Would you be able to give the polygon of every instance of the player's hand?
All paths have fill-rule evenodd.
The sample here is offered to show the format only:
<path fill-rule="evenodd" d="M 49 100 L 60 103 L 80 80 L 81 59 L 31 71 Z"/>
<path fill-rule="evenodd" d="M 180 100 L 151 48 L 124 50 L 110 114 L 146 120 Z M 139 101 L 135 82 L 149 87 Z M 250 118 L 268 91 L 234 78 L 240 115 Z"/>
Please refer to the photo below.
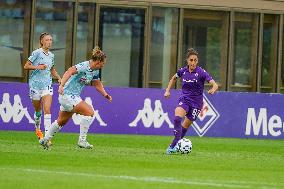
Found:
<path fill-rule="evenodd" d="M 104 97 L 110 102 L 112 102 L 112 97 L 108 94 L 107 93 Z"/>
<path fill-rule="evenodd" d="M 37 67 L 38 70 L 43 70 L 47 68 L 47 65 L 43 64 L 39 64 Z"/>
<path fill-rule="evenodd" d="M 208 94 L 213 94 L 217 91 L 216 90 L 215 91 L 212 87 L 209 91 L 208 89 Z"/>
<path fill-rule="evenodd" d="M 170 98 L 170 92 L 168 91 L 167 90 L 164 94 L 165 99 L 166 98 Z"/>
<path fill-rule="evenodd" d="M 64 89 L 62 85 L 60 85 L 58 91 L 59 94 L 63 95 L 64 93 Z"/>

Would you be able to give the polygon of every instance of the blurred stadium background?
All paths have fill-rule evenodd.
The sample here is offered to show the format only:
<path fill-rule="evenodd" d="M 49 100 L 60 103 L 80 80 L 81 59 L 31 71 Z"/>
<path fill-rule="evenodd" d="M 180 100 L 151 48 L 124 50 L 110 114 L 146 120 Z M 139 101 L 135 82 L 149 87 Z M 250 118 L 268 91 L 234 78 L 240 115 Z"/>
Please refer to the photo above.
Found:
<path fill-rule="evenodd" d="M 230 115 L 243 121 L 225 120 L 222 130 L 234 132 L 232 127 L 239 123 L 243 133 L 246 121 L 242 113 L 246 114 L 249 108 L 254 108 L 256 120 L 261 108 L 267 113 L 266 133 L 261 125 L 266 121 L 255 123 L 259 130 L 251 127 L 253 134 L 262 132 L 261 139 L 245 139 L 215 137 L 215 131 L 201 138 L 196 133 L 190 138 L 193 143 L 193 152 L 188 156 L 166 156 L 164 153 L 171 136 L 126 135 L 104 134 L 90 135 L 90 141 L 95 144 L 95 150 L 90 151 L 80 150 L 75 147 L 78 133 L 73 134 L 61 133 L 55 138 L 55 147 L 50 151 L 43 151 L 37 143 L 35 135 L 31 132 L 13 131 L 7 130 L 32 130 L 32 126 L 28 129 L 9 129 L 9 127 L 28 126 L 27 120 L 16 123 L 8 118 L 8 123 L 4 121 L 4 113 L 0 114 L 0 188 L 76 188 L 84 186 L 88 188 L 241 188 L 284 188 L 284 141 L 283 107 L 284 99 L 284 36 L 284 0 L 233 0 L 227 1 L 173 0 L 0 0 L 0 103 L 0 110 L 4 110 L 4 94 L 17 95 L 9 92 L 20 90 L 21 108 L 31 107 L 22 90 L 28 82 L 29 73 L 24 70 L 23 66 L 30 53 L 38 47 L 38 39 L 41 32 L 48 32 L 52 34 L 56 68 L 61 76 L 71 66 L 89 58 L 91 50 L 97 43 L 106 53 L 109 61 L 101 72 L 101 78 L 105 86 L 113 88 L 137 88 L 137 93 L 143 93 L 141 99 L 146 99 L 146 88 L 162 94 L 171 76 L 176 72 L 177 68 L 183 66 L 186 49 L 193 46 L 199 53 L 201 66 L 209 72 L 217 82 L 222 95 L 233 95 L 232 101 L 246 104 L 243 97 L 247 95 L 248 106 L 240 110 L 237 106 L 227 107 L 225 102 L 220 103 L 221 96 L 209 98 L 213 105 L 224 109 L 217 109 L 221 116 L 233 109 Z M 163 134 L 170 135 L 171 128 L 162 126 Z M 134 105 L 136 112 L 143 107 L 143 101 Z M 154 95 L 152 101 L 159 99 L 166 111 L 161 95 L 160 99 Z M 24 86 L 12 88 L 13 81 Z M 159 129 L 151 128 L 154 134 L 159 135 Z M 34 110 L 28 108 L 28 112 L 32 115 Z M 144 129 L 137 128 L 137 134 Z M 177 83 L 176 90 L 181 87 Z"/>
<path fill-rule="evenodd" d="M 99 44 L 108 55 L 108 63 L 102 73 L 102 79 L 107 86 L 122 87 L 141 87 L 160 88 L 165 87 L 170 76 L 176 72 L 176 68 L 182 66 L 186 49 L 190 47 L 196 48 L 200 55 L 200 65 L 211 73 L 224 91 L 283 92 L 284 83 L 283 50 L 283 17 L 284 3 L 279 0 L 268 1 L 264 0 L 212 1 L 186 0 L 134 0 L 130 1 L 116 0 L 55 0 L 2 0 L 0 4 L 0 41 L 1 65 L 0 76 L 2 81 L 15 81 L 26 82 L 29 74 L 23 70 L 22 66 L 32 50 L 38 48 L 38 39 L 41 32 L 49 31 L 53 36 L 53 49 L 56 56 L 57 69 L 61 75 L 68 67 L 86 59 L 95 44 Z M 122 73 L 125 77 L 120 77 Z"/>

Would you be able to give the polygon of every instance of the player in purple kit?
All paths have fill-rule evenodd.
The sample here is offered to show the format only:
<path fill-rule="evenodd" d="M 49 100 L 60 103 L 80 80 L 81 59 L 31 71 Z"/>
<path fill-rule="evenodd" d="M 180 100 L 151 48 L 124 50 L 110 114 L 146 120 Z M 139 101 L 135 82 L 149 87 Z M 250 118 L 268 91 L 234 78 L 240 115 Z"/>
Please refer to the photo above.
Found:
<path fill-rule="evenodd" d="M 210 94 L 214 94 L 218 88 L 218 86 L 211 76 L 203 69 L 201 67 L 197 66 L 198 62 L 198 53 L 192 48 L 187 50 L 186 62 L 187 60 L 187 66 L 180 68 L 175 75 L 171 78 L 164 94 L 165 97 L 168 98 L 170 97 L 170 91 L 171 87 L 176 83 L 177 78 L 180 78 L 182 83 L 182 92 L 179 98 L 179 102 L 175 110 L 174 125 L 174 138 L 172 142 L 168 148 L 167 147 L 166 153 L 169 154 L 177 153 L 177 149 L 176 145 L 179 140 L 184 137 L 190 125 L 195 121 L 199 114 L 202 108 L 203 104 L 203 93 L 205 80 L 213 86 L 208 92 Z"/>

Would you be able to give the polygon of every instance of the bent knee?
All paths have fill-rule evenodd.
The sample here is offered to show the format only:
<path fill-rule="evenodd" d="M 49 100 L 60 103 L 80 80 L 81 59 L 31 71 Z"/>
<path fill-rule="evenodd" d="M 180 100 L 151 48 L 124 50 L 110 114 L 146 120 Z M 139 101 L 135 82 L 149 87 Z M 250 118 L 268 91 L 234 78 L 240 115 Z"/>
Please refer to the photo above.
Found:
<path fill-rule="evenodd" d="M 60 119 L 62 120 L 57 120 L 58 125 L 62 127 L 62 126 L 66 125 L 66 124 L 68 121 L 68 119 Z"/>
<path fill-rule="evenodd" d="M 93 117 L 94 116 L 94 112 L 91 108 L 90 110 L 86 111 L 84 115 L 84 116 L 88 116 Z"/>

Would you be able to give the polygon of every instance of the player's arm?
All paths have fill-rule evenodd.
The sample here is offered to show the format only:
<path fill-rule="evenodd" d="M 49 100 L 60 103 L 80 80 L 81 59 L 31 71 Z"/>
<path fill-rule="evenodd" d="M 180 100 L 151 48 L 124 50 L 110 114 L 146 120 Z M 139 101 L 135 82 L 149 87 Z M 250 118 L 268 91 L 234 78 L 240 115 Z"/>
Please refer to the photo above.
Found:
<path fill-rule="evenodd" d="M 172 87 L 176 82 L 177 78 L 177 74 L 176 74 L 173 76 L 172 77 L 169 82 L 165 92 L 164 95 L 164 97 L 169 98 L 170 96 L 170 90 Z"/>
<path fill-rule="evenodd" d="M 210 94 L 214 94 L 218 89 L 218 85 L 213 79 L 209 81 L 209 84 L 212 86 L 211 89 L 208 90 L 209 95 Z"/>
<path fill-rule="evenodd" d="M 63 94 L 63 89 L 65 84 L 71 76 L 77 73 L 77 70 L 75 66 L 73 66 L 69 68 L 64 74 L 61 80 L 61 82 L 58 90 L 59 94 Z"/>
<path fill-rule="evenodd" d="M 31 61 L 28 60 L 28 62 L 27 60 L 24 66 L 24 69 L 27 70 L 42 70 L 46 68 L 47 66 L 43 64 L 37 65 L 39 66 L 34 66 Z"/>
<path fill-rule="evenodd" d="M 56 70 L 54 66 L 53 65 L 50 71 L 53 77 L 55 77 L 58 81 L 59 85 L 61 82 L 61 78 L 57 71 Z"/>
<path fill-rule="evenodd" d="M 92 82 L 92 87 L 93 85 L 100 94 L 101 94 L 110 102 L 112 101 L 112 97 L 106 92 L 102 83 L 99 79 L 94 80 Z"/>

